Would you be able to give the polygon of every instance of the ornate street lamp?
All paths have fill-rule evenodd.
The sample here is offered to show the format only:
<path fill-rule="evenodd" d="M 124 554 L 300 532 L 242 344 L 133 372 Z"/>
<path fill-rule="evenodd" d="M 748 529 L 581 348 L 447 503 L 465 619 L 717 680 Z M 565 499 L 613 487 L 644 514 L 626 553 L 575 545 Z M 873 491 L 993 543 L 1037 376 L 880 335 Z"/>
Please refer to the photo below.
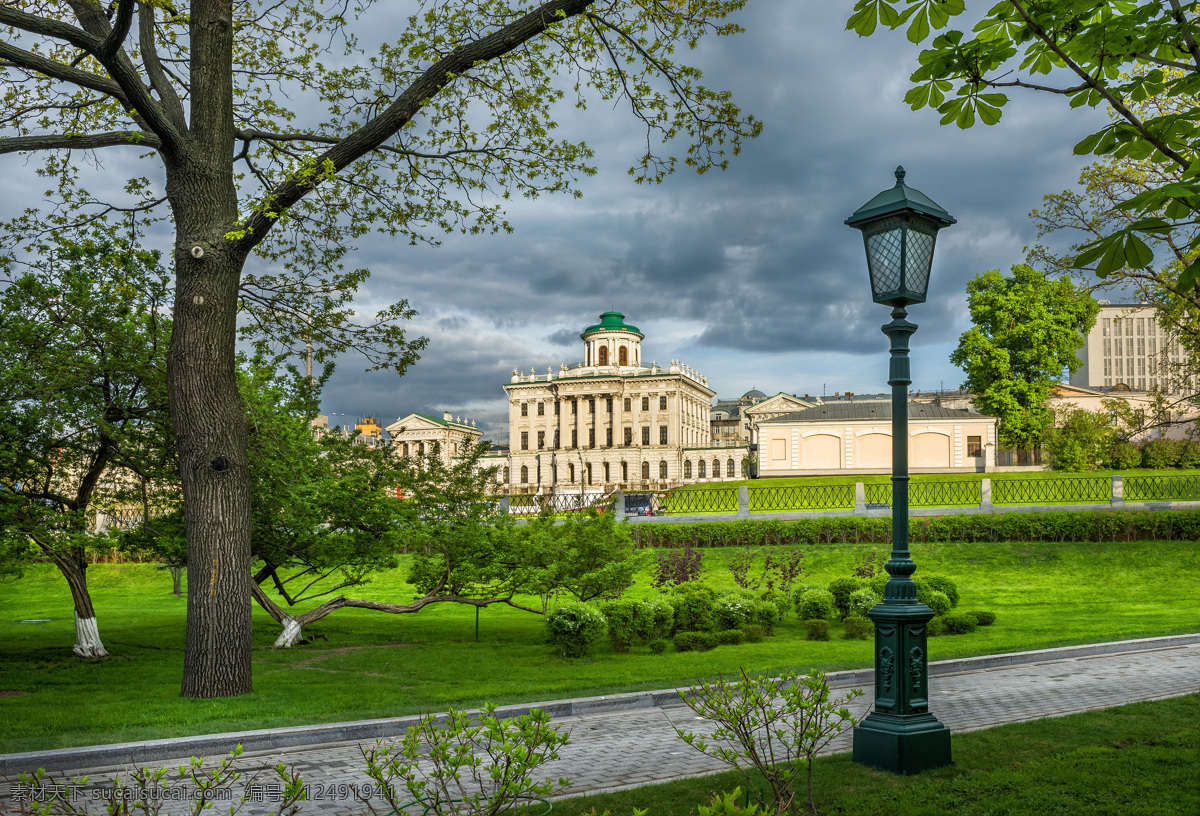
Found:
<path fill-rule="evenodd" d="M 892 306 L 892 321 L 881 328 L 892 342 L 888 384 L 892 386 L 893 475 L 892 480 L 892 552 L 885 568 L 889 575 L 882 602 L 867 612 L 875 624 L 875 699 L 873 711 L 853 730 L 853 761 L 899 774 L 911 774 L 951 763 L 950 730 L 929 712 L 927 625 L 934 612 L 916 599 L 916 587 L 911 577 L 916 569 L 908 548 L 908 387 L 911 383 L 908 340 L 918 327 L 907 320 L 906 305 L 925 301 L 937 231 L 957 221 L 924 194 L 905 186 L 903 167 L 896 168 L 896 186 L 876 196 L 844 222 L 863 232 L 874 301 Z"/>

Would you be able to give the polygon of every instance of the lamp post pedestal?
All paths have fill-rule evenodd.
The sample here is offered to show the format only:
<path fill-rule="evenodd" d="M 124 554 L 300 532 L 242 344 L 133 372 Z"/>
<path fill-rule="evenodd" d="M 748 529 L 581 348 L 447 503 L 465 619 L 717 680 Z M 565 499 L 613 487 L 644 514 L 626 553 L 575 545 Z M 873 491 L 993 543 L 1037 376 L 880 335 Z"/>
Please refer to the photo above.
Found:
<path fill-rule="evenodd" d="M 908 321 L 904 305 L 896 305 L 892 312 L 893 320 L 882 328 L 892 341 L 888 384 L 892 386 L 893 475 L 892 480 L 892 553 L 885 567 L 890 577 L 885 586 L 883 602 L 870 609 L 867 616 L 875 623 L 875 701 L 873 711 L 853 730 L 853 760 L 858 763 L 905 775 L 952 763 L 950 730 L 929 712 L 927 626 L 934 614 L 932 609 L 917 601 L 915 584 L 911 577 L 916 569 L 908 547 L 908 387 L 911 383 L 908 342 L 918 326 Z"/>

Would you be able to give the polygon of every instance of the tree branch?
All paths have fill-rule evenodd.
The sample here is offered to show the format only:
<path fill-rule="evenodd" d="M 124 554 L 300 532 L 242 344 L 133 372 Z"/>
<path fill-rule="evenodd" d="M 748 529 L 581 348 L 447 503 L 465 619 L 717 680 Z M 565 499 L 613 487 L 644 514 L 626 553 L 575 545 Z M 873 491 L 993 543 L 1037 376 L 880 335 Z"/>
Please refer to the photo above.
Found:
<path fill-rule="evenodd" d="M 118 50 L 128 34 L 131 26 L 135 4 L 135 0 L 119 0 L 116 24 L 101 44 L 96 53 L 98 58 L 103 62 L 110 60 L 116 56 Z"/>
<path fill-rule="evenodd" d="M 67 149 L 87 150 L 118 146 L 134 146 L 158 150 L 162 145 L 157 136 L 139 131 L 119 131 L 108 133 L 77 135 L 48 134 L 0 139 L 0 154 L 27 151 Z"/>
<path fill-rule="evenodd" d="M 94 53 L 101 47 L 103 40 L 85 31 L 63 22 L 21 12 L 7 5 L 0 5 L 0 25 L 7 25 L 34 34 L 67 42 L 90 53 Z"/>
<path fill-rule="evenodd" d="M 153 89 L 157 92 L 165 107 L 165 111 L 180 132 L 186 131 L 187 125 L 183 105 L 163 67 L 155 46 L 154 31 L 154 8 L 143 3 L 139 8 L 139 45 L 147 75 Z"/>
<path fill-rule="evenodd" d="M 62 64 L 4 42 L 0 42 L 0 60 L 5 60 L 16 66 L 48 77 L 103 93 L 127 106 L 127 101 L 121 87 L 110 79 Z"/>

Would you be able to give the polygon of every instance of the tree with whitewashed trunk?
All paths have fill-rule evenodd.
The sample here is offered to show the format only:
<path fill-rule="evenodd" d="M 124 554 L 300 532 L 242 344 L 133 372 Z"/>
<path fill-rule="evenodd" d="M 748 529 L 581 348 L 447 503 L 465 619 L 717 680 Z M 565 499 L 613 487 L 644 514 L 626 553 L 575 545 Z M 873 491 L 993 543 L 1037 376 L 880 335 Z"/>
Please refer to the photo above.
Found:
<path fill-rule="evenodd" d="M 169 445 L 165 385 L 166 351 L 170 325 L 163 313 L 169 288 L 156 253 L 141 250 L 128 241 L 113 239 L 108 230 L 98 229 L 75 240 L 59 237 L 43 244 L 37 262 L 29 268 L 8 261 L 0 274 L 0 358 L 6 362 L 0 369 L 0 538 L 7 554 L 38 555 L 53 563 L 65 578 L 73 599 L 76 630 L 75 653 L 86 658 L 106 656 L 86 578 L 89 551 L 99 545 L 109 548 L 114 542 L 88 531 L 106 502 L 129 502 L 146 482 L 160 477 Z"/>
<path fill-rule="evenodd" d="M 188 562 L 211 577 L 206 591 L 189 594 L 182 694 L 197 697 L 231 696 L 251 691 L 251 511 L 247 429 L 234 372 L 239 305 L 286 317 L 271 327 L 293 340 L 318 328 L 304 320 L 307 295 L 315 289 L 318 303 L 353 293 L 363 274 L 336 269 L 352 241 L 373 228 L 412 241 L 435 240 L 439 232 L 507 230 L 501 207 L 510 195 L 578 194 L 576 179 L 595 172 L 587 144 L 557 137 L 557 103 L 622 102 L 646 131 L 646 149 L 632 170 L 640 180 L 657 182 L 676 168 L 670 146 L 685 146 L 684 162 L 700 172 L 720 166 L 760 129 L 725 93 L 704 87 L 700 71 L 678 60 L 675 51 L 740 29 L 728 19 L 746 0 L 415 0 L 404 24 L 385 18 L 392 5 L 338 0 L 190 0 L 65 0 L 11 0 L 0 5 L 0 66 L 5 78 L 0 154 L 36 153 L 42 171 L 57 183 L 52 215 L 30 220 L 31 228 L 58 217 L 71 223 L 112 205 L 172 219 L 175 292 L 168 386 L 186 512 Z M 81 185 L 79 151 L 116 151 L 123 158 L 99 169 L 123 192 L 102 203 Z M 368 335 L 349 330 L 347 345 L 366 350 L 376 366 L 401 369 L 415 358 L 410 347 L 381 352 Z M 333 269 L 324 279 L 307 279 L 288 264 L 314 258 Z M 369 52 L 359 46 L 354 30 L 396 32 Z M 252 255 L 280 262 L 268 274 L 245 268 Z M 147 169 L 113 177 L 138 157 Z M 401 306 L 378 316 L 385 327 Z"/>

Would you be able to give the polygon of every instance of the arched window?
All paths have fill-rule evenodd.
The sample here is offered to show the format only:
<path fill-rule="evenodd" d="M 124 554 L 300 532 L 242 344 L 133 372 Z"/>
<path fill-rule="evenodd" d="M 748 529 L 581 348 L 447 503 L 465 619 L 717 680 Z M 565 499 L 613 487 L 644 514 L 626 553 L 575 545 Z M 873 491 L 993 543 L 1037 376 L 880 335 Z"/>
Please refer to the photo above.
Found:
<path fill-rule="evenodd" d="M 573 463 L 568 464 L 568 481 L 573 484 L 575 480 L 575 469 Z"/>
<path fill-rule="evenodd" d="M 610 472 L 610 464 L 607 462 L 603 462 L 603 475 L 605 484 L 611 483 Z"/>
<path fill-rule="evenodd" d="M 587 484 L 593 484 L 592 469 L 591 462 L 586 465 L 586 474 Z"/>
<path fill-rule="evenodd" d="M 721 468 L 719 459 L 714 459 L 712 463 L 712 474 L 714 478 L 720 477 L 721 473 Z"/>
<path fill-rule="evenodd" d="M 608 366 L 608 350 L 606 346 L 601 346 L 598 355 L 598 366 Z"/>
<path fill-rule="evenodd" d="M 417 443 L 417 449 L 418 455 L 425 456 L 425 444 L 422 442 Z"/>
<path fill-rule="evenodd" d="M 735 474 L 735 466 L 734 461 L 731 457 L 726 464 L 726 475 L 732 478 Z"/>
<path fill-rule="evenodd" d="M 621 461 L 621 479 L 622 483 L 628 482 L 628 466 L 627 462 Z"/>
<path fill-rule="evenodd" d="M 529 481 L 529 470 L 528 466 L 524 465 L 521 468 L 521 483 L 526 485 Z"/>
<path fill-rule="evenodd" d="M 685 479 L 690 479 L 692 476 L 692 464 L 689 460 L 685 460 L 683 467 L 683 474 Z"/>
<path fill-rule="evenodd" d="M 642 480 L 647 482 L 650 478 L 650 466 L 649 462 L 642 462 Z"/>
<path fill-rule="evenodd" d="M 625 346 L 621 346 L 618 351 L 618 363 L 620 366 L 624 366 L 628 365 L 628 351 Z"/>
<path fill-rule="evenodd" d="M 659 477 L 662 481 L 668 478 L 668 466 L 665 460 L 662 461 L 660 461 L 659 468 Z"/>
<path fill-rule="evenodd" d="M 698 460 L 698 469 L 697 474 L 698 478 L 706 478 L 706 464 L 705 460 Z"/>

